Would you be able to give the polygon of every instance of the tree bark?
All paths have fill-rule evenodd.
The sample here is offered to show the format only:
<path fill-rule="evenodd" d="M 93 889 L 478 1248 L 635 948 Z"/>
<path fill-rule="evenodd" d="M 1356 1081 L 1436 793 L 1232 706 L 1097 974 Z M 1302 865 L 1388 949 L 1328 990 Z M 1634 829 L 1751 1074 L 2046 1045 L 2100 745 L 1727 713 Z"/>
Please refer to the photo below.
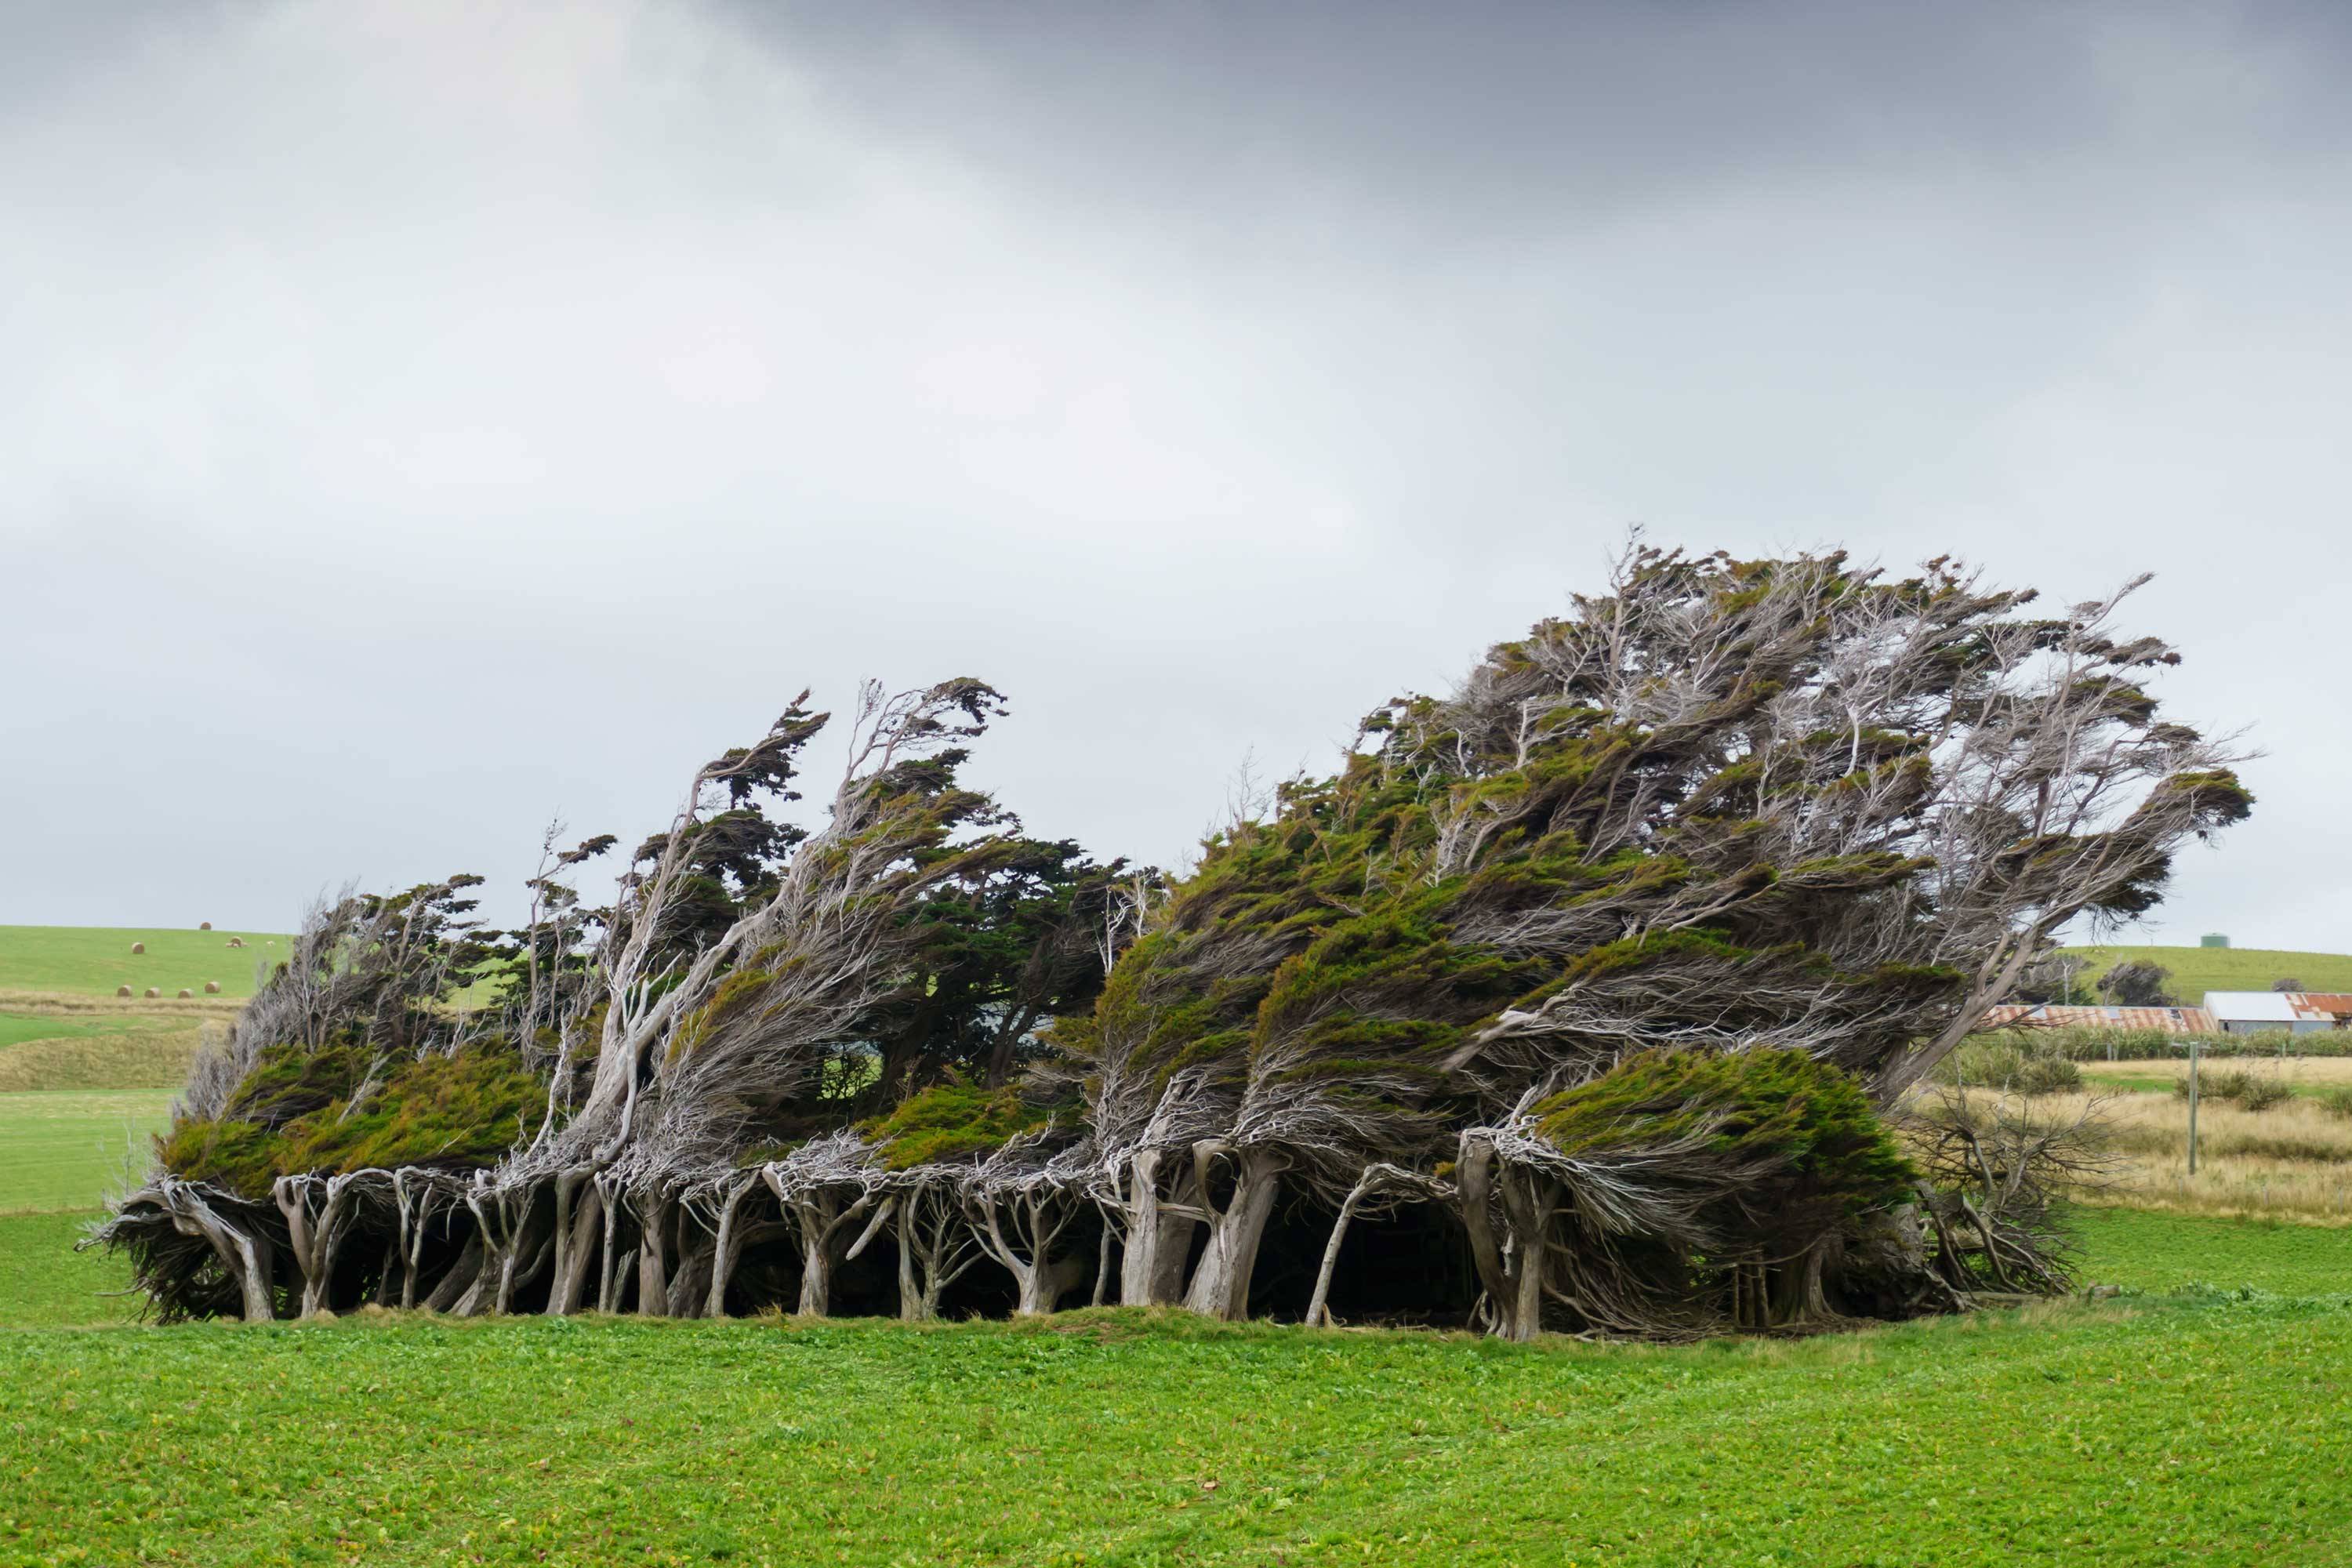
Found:
<path fill-rule="evenodd" d="M 716 1320 L 725 1316 L 725 1295 L 743 1247 L 743 1229 L 740 1218 L 742 1203 L 760 1184 L 760 1174 L 755 1171 L 740 1174 L 729 1188 L 721 1205 L 714 1246 L 711 1279 L 704 1315 Z"/>
<path fill-rule="evenodd" d="M 590 1268 L 602 1258 L 598 1243 L 604 1232 L 603 1194 L 586 1169 L 579 1168 L 559 1175 L 555 1270 L 546 1310 L 550 1315 L 563 1316 L 578 1311 L 583 1298 Z"/>
<path fill-rule="evenodd" d="M 1307 1327 L 1328 1326 L 1332 1321 L 1328 1304 L 1329 1290 L 1344 1239 L 1359 1204 L 1374 1190 L 1375 1177 L 1369 1168 L 1359 1179 L 1343 1200 L 1329 1234 L 1303 1322 Z"/>
<path fill-rule="evenodd" d="M 1221 1157 L 1234 1159 L 1236 1169 L 1234 1193 L 1223 1209 L 1212 1209 L 1208 1244 L 1195 1269 L 1184 1301 L 1189 1310 L 1227 1321 L 1245 1320 L 1249 1314 L 1249 1292 L 1259 1246 L 1279 1189 L 1279 1177 L 1286 1162 L 1269 1151 L 1253 1146 L 1237 1153 L 1221 1146 L 1202 1152 L 1202 1161 Z M 1204 1177 L 1199 1184 L 1205 1194 L 1208 1184 Z"/>
<path fill-rule="evenodd" d="M 644 1316 L 667 1315 L 669 1287 L 667 1258 L 675 1212 L 675 1201 L 656 1191 L 647 1191 L 643 1197 L 641 1236 L 638 1255 L 638 1312 Z"/>
<path fill-rule="evenodd" d="M 1132 1306 L 1171 1304 L 1180 1300 L 1193 1228 L 1199 1223 L 1191 1215 L 1173 1211 L 1162 1200 L 1157 1188 L 1162 1152 L 1147 1148 L 1130 1157 L 1128 1189 L 1126 1244 L 1121 1261 L 1121 1303 Z"/>

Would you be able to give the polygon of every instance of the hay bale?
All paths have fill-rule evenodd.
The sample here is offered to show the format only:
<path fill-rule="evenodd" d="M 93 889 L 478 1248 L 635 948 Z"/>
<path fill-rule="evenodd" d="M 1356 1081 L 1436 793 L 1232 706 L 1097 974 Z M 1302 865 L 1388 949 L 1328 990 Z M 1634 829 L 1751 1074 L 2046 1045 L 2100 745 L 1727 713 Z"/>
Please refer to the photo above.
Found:
<path fill-rule="evenodd" d="M 194 994 L 191 989 L 184 987 L 177 992 L 177 999 L 193 999 Z"/>
<path fill-rule="evenodd" d="M 156 999 L 161 997 L 160 988 L 152 986 L 146 989 L 143 994 L 146 999 Z"/>
<path fill-rule="evenodd" d="M 134 995 L 133 988 L 126 983 L 119 986 L 115 994 L 118 998 L 129 998 Z"/>
<path fill-rule="evenodd" d="M 212 922 L 207 921 L 200 922 L 199 930 L 207 931 L 213 929 Z"/>
<path fill-rule="evenodd" d="M 247 945 L 242 938 L 233 937 L 226 942 L 226 946 L 231 949 L 242 949 Z"/>
<path fill-rule="evenodd" d="M 216 981 L 206 981 L 204 989 L 205 994 L 209 995 L 220 994 L 221 988 L 220 983 Z"/>
<path fill-rule="evenodd" d="M 136 955 L 144 953 L 146 950 L 143 942 L 134 942 L 131 945 L 131 951 L 132 954 Z"/>

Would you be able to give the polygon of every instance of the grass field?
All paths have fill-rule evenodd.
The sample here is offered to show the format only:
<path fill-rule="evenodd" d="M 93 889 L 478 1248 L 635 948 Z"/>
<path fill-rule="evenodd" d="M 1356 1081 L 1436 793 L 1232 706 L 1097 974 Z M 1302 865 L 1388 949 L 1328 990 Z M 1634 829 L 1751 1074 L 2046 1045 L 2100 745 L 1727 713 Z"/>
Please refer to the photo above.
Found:
<path fill-rule="evenodd" d="M 2340 1087 L 2352 1086 L 2352 1057 L 2324 1058 L 2283 1056 L 2275 1058 L 2252 1056 L 2203 1061 L 2200 1068 L 2204 1074 L 2243 1072 L 2281 1081 L 2298 1096 L 2315 1099 Z M 2185 1057 L 2176 1059 L 2154 1059 L 2109 1063 L 2094 1060 L 2078 1064 L 2084 1077 L 2101 1086 L 2171 1094 L 2175 1084 L 2189 1078 L 2190 1065 Z"/>
<path fill-rule="evenodd" d="M 106 1089 L 165 1088 L 184 1082 L 206 1022 L 224 1023 L 226 1018 L 202 1012 L 173 1017 L 70 1011 L 44 1005 L 46 999 L 21 993 L 0 996 L 0 1093 L 47 1089 Z"/>
<path fill-rule="evenodd" d="M 259 966 L 283 955 L 289 938 L 282 933 L 108 928 L 0 926 L 0 989 L 110 995 L 123 984 L 141 993 L 152 985 L 169 999 L 182 987 L 202 995 L 207 981 L 219 983 L 224 997 L 250 996 Z M 241 951 L 226 946 L 232 937 L 241 937 L 248 945 Z M 132 943 L 144 942 L 146 952 L 133 955 Z"/>
<path fill-rule="evenodd" d="M 2200 1282 L 2224 1288 L 1895 1327 L 1795 1343 L 1737 1342 L 1679 1350 L 1556 1342 L 1529 1348 L 1428 1333 L 1316 1332 L 1113 1312 L 914 1330 L 877 1322 L 393 1321 L 2 1334 L 0 1562 L 365 1563 L 1999 1564 L 2352 1562 L 2352 1456 L 2337 1439 L 2352 1420 L 2352 1240 L 2340 1233 L 2143 1215 L 2087 1215 L 2095 1276 L 2161 1290 Z M 27 1226 L 67 1238 L 62 1219 L 0 1220 L 0 1257 Z"/>
<path fill-rule="evenodd" d="M 2210 1097 L 2199 1108 L 2200 1163 L 2194 1176 L 2187 1169 L 2188 1103 L 2169 1091 L 2161 1062 L 2085 1069 L 2085 1093 L 2040 1096 L 2030 1102 L 2034 1116 L 2063 1121 L 2089 1110 L 2103 1126 L 2103 1137 L 2116 1162 L 2096 1201 L 2212 1215 L 2282 1218 L 2325 1226 L 2352 1226 L 2352 1121 L 2332 1113 L 2315 1098 L 2299 1095 L 2257 1112 Z M 2140 1089 L 2137 1079 L 2164 1092 Z M 1971 1089 L 1971 1098 L 1994 1092 Z"/>
<path fill-rule="evenodd" d="M 122 1260 L 70 1250 L 130 1150 L 161 1122 L 201 1018 L 226 1020 L 230 1003 L 182 1011 L 69 993 L 58 969 L 18 974 L 57 994 L 0 996 L 0 1089 L 13 1062 L 36 1091 L 0 1093 L 0 1568 L 16 1563 L 2352 1563 L 2352 1230 L 2113 1206 L 2078 1210 L 2085 1280 L 2121 1287 L 2123 1297 L 1828 1336 L 1669 1349 L 1243 1325 L 1120 1312 L 910 1329 L 882 1321 L 412 1321 L 369 1312 L 331 1324 L 136 1328 Z M 2206 1107 L 2207 1167 L 2179 1206 L 2345 1219 L 2352 1125 L 2304 1100 L 2258 1114 Z M 2163 1203 L 2180 1104 L 2161 1091 L 2125 1097 L 2140 1203 Z M 2348 1058 L 2284 1064 L 2315 1087 L 2352 1078 Z M 2164 1089 L 2172 1063 L 2085 1064 Z M 37 1086 L 112 1077 L 159 1082 L 107 1092 Z"/>
<path fill-rule="evenodd" d="M 145 1166 L 152 1134 L 163 1129 L 172 1098 L 170 1090 L 79 1091 L 53 1089 L 0 1094 L 0 1214 L 36 1210 L 89 1209 L 97 1206 L 110 1187 L 121 1185 L 127 1158 Z"/>
<path fill-rule="evenodd" d="M 131 1321 L 139 1316 L 139 1300 L 121 1295 L 129 1279 L 126 1261 L 99 1253 L 77 1253 L 72 1249 L 97 1212 L 0 1214 L 0 1330 L 110 1324 Z M 6 1366 L 8 1339 L 0 1333 L 0 1370 Z M 0 1431 L 0 1451 L 6 1447 L 7 1435 Z M 5 1459 L 0 1458 L 0 1476 L 5 1475 Z"/>
<path fill-rule="evenodd" d="M 2117 962 L 2135 960 L 2156 963 L 2171 972 L 2168 987 L 2185 1005 L 2200 1005 L 2206 991 L 2267 991 L 2277 978 L 2294 978 L 2309 990 L 2352 992 L 2352 955 L 2247 949 L 2224 949 L 2116 944 L 2074 947 L 2065 951 L 2091 961 L 2083 981 L 2087 984 Z M 2091 1004 L 2100 999 L 2087 993 L 2078 1000 Z"/>

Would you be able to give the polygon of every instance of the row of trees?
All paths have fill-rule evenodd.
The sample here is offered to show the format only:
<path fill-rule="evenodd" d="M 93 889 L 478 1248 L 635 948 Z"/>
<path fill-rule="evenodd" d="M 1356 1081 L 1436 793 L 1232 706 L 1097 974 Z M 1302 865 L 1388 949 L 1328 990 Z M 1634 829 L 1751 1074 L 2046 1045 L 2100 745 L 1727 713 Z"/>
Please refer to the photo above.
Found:
<path fill-rule="evenodd" d="M 1296 779 L 1207 840 L 1196 868 L 1171 879 L 1039 839 L 960 775 L 1002 700 L 978 680 L 862 699 L 846 765 L 820 822 L 793 823 L 803 752 L 828 721 L 797 700 L 763 737 L 698 769 L 671 825 L 635 850 L 609 907 L 584 905 L 575 879 L 614 840 L 548 847 L 525 928 L 492 934 L 472 924 L 469 879 L 325 907 L 184 1095 L 154 1173 L 104 1225 L 163 1316 L 310 1313 L 373 1301 L 449 1311 L 1049 1310 L 1070 1302 L 1181 1305 L 1217 1316 L 1418 1315 L 1525 1337 L 1544 1329 L 1682 1335 L 1948 1306 L 1969 1290 L 2060 1285 L 2030 1131 L 1948 1115 L 1903 1139 L 1914 1088 L 2079 917 L 2129 918 L 2154 904 L 2178 847 L 2246 815 L 2227 749 L 2160 715 L 2143 682 L 2172 650 L 2113 630 L 2114 600 L 2046 616 L 1945 561 L 1895 581 L 1833 554 L 1749 562 L 1635 547 L 1606 592 L 1493 649 L 1454 692 L 1384 703 L 1328 777 Z"/>

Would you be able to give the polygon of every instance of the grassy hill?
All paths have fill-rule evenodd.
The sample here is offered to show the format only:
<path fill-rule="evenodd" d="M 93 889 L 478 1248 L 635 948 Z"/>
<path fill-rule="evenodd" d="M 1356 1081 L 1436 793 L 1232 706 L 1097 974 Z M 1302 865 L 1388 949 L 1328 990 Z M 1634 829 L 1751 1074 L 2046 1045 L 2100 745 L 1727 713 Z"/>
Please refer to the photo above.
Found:
<path fill-rule="evenodd" d="M 250 996 L 262 965 L 283 956 L 289 937 L 275 932 L 47 926 L 0 926 L 0 990 L 110 995 L 123 984 L 141 993 L 156 986 L 169 999 L 184 987 L 202 995 L 206 982 L 218 982 L 223 997 Z M 242 950 L 229 948 L 230 939 L 241 937 L 247 945 Z M 134 942 L 146 945 L 143 955 L 131 952 Z"/>
<path fill-rule="evenodd" d="M 2206 991 L 2265 991 L 2280 977 L 2296 978 L 2306 990 L 2352 993 L 2352 955 L 2269 950 L 2116 944 L 2074 947 L 2065 951 L 2089 959 L 2093 966 L 2084 978 L 2090 981 L 2117 963 L 2131 960 L 2156 963 L 2171 972 L 2168 988 L 2186 1005 L 2198 1005 Z M 2097 1001 L 2095 995 L 2084 995 L 2083 1002 Z"/>

